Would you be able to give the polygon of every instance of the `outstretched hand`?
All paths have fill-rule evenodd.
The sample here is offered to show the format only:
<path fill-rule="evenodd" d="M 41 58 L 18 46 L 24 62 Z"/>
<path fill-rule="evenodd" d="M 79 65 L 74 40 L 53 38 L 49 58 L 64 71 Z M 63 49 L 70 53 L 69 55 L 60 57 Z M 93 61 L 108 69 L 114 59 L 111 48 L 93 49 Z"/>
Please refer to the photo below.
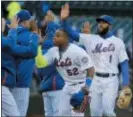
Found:
<path fill-rule="evenodd" d="M 82 31 L 83 33 L 88 34 L 91 32 L 91 27 L 89 22 L 87 21 L 83 24 L 83 28 Z"/>
<path fill-rule="evenodd" d="M 49 10 L 47 13 L 46 17 L 45 15 L 45 20 L 47 23 L 53 21 L 54 21 L 54 13 L 53 15 L 52 11 Z"/>
<path fill-rule="evenodd" d="M 64 4 L 66 5 L 62 6 L 60 16 L 61 20 L 64 20 L 68 18 L 69 16 L 70 11 L 69 6 L 69 4 Z"/>
<path fill-rule="evenodd" d="M 12 24 L 8 24 L 8 27 L 11 28 L 17 28 L 18 27 L 19 19 L 18 20 L 17 16 L 16 16 L 12 18 L 11 23 Z"/>
<path fill-rule="evenodd" d="M 31 20 L 30 23 L 30 27 L 29 28 L 31 32 L 38 33 L 38 31 L 37 22 L 35 20 Z"/>

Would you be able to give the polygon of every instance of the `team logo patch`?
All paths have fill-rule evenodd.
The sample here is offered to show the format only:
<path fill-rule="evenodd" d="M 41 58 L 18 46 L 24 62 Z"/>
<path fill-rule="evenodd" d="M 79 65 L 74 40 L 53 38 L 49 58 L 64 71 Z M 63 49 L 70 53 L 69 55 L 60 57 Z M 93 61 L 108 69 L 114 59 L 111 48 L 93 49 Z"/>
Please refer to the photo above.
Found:
<path fill-rule="evenodd" d="M 87 57 L 84 57 L 81 59 L 82 63 L 86 64 L 84 63 L 88 63 L 88 61 L 89 61 Z"/>
<path fill-rule="evenodd" d="M 78 58 L 74 60 L 73 63 L 74 65 L 79 66 L 80 66 L 81 63 L 79 59 Z"/>

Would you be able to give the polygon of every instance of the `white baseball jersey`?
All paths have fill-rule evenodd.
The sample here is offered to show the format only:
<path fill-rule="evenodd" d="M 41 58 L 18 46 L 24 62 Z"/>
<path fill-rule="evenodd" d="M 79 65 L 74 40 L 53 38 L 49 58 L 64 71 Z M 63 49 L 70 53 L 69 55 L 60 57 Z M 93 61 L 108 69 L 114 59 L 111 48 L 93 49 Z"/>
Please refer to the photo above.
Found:
<path fill-rule="evenodd" d="M 64 79 L 67 83 L 68 82 L 72 83 L 85 81 L 86 76 L 87 74 L 87 70 L 85 70 L 93 66 L 89 56 L 83 49 L 74 44 L 69 44 L 69 45 L 65 51 L 61 53 L 60 51 L 59 53 L 59 49 L 58 47 L 54 47 L 48 50 L 48 52 L 43 56 L 48 60 L 48 64 L 52 64 L 53 63 L 55 64 L 57 69 L 60 74 Z"/>
<path fill-rule="evenodd" d="M 127 59 L 128 59 L 127 52 L 126 54 L 125 46 L 122 40 L 114 36 L 109 37 L 106 39 L 104 39 L 98 35 L 88 34 L 80 34 L 80 38 L 79 40 L 80 44 L 84 45 L 86 49 L 87 53 L 89 53 L 90 56 L 94 65 L 95 69 L 96 72 L 107 73 L 118 73 L 118 64 L 122 62 Z"/>

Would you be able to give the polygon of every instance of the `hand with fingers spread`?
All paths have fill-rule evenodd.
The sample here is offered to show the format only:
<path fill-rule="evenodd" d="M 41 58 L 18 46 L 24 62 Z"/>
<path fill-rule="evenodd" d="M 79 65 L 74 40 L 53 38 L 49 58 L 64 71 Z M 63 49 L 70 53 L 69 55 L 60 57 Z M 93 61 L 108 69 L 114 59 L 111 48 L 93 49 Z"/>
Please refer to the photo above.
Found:
<path fill-rule="evenodd" d="M 38 33 L 38 29 L 37 24 L 35 20 L 31 20 L 33 21 L 30 21 L 30 29 L 29 27 L 30 31 L 31 31 L 35 33 Z"/>
<path fill-rule="evenodd" d="M 54 13 L 53 15 L 52 11 L 49 10 L 47 13 L 46 17 L 45 15 L 45 20 L 47 23 L 53 21 L 54 21 Z"/>
<path fill-rule="evenodd" d="M 62 6 L 60 16 L 61 20 L 64 20 L 68 18 L 69 16 L 70 11 L 69 4 L 64 4 L 66 5 Z"/>
<path fill-rule="evenodd" d="M 12 18 L 11 22 L 12 23 L 7 26 L 10 28 L 17 28 L 18 27 L 19 19 L 18 20 L 17 16 L 16 16 Z"/>
<path fill-rule="evenodd" d="M 87 20 L 83 25 L 82 31 L 83 33 L 88 34 L 91 32 L 91 26 L 89 22 Z"/>

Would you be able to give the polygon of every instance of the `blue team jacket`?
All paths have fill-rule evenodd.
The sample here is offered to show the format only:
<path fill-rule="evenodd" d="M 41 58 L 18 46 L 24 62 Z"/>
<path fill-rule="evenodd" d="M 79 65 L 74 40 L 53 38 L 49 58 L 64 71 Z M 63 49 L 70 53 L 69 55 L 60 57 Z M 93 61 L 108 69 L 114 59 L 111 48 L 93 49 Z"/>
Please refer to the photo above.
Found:
<path fill-rule="evenodd" d="M 45 68 L 39 69 L 38 68 L 38 73 L 41 79 L 41 81 L 40 88 L 41 92 L 49 91 L 58 90 L 62 89 L 64 85 L 64 81 L 57 71 L 55 67 L 55 65 L 51 65 Z M 53 38 L 56 31 L 56 30 L 62 28 L 59 25 L 54 22 L 50 22 L 47 24 L 46 33 L 46 37 L 47 37 L 46 41 L 44 41 L 42 49 L 43 49 L 43 54 L 47 52 L 48 49 L 54 46 L 53 43 Z"/>
<path fill-rule="evenodd" d="M 16 63 L 15 59 L 12 55 L 5 51 L 3 51 L 1 55 L 2 56 L 1 60 L 2 58 L 1 63 L 1 79 L 2 85 L 4 85 L 10 87 L 14 87 L 16 84 Z"/>
<path fill-rule="evenodd" d="M 15 87 L 16 85 L 16 68 L 17 70 L 16 64 L 17 66 L 16 62 L 16 58 L 19 57 L 32 57 L 34 52 L 33 53 L 34 43 L 30 43 L 30 45 L 28 46 L 21 46 L 17 44 L 17 30 L 13 29 L 11 29 L 11 31 L 10 29 L 7 37 L 2 36 L 2 42 L 1 40 L 2 44 L 1 46 L 2 50 L 2 60 L 1 64 L 2 62 L 1 69 L 2 73 L 1 78 L 2 76 L 1 82 L 2 80 L 2 85 L 4 85 L 10 87 Z"/>
<path fill-rule="evenodd" d="M 17 35 L 16 30 L 10 30 L 7 37 L 4 37 L 2 34 L 1 43 L 2 41 L 1 47 L 2 51 L 1 56 L 1 79 L 2 85 L 4 85 L 10 87 L 11 87 L 15 86 L 16 82 L 16 62 L 14 56 L 12 56 L 10 49 L 12 48 L 13 44 L 13 39 L 14 41 L 17 37 Z"/>
<path fill-rule="evenodd" d="M 51 65 L 45 68 L 41 68 L 37 69 L 37 72 L 36 72 L 40 81 L 41 81 L 40 87 L 39 88 L 40 92 L 44 92 L 57 90 L 61 90 L 62 89 L 64 85 L 64 81 L 57 71 L 56 70 L 55 66 L 53 65 Z"/>
<path fill-rule="evenodd" d="M 17 82 L 16 86 L 19 87 L 29 87 L 31 86 L 32 76 L 34 66 L 35 62 L 35 60 L 34 59 L 37 54 L 38 42 L 38 36 L 33 34 L 33 33 L 30 32 L 27 28 L 20 26 L 19 26 L 17 31 L 18 31 L 17 43 L 22 46 L 29 46 L 30 43 L 33 43 L 33 52 L 31 53 L 32 55 L 32 57 L 22 58 L 24 57 L 18 57 L 17 60 Z"/>

